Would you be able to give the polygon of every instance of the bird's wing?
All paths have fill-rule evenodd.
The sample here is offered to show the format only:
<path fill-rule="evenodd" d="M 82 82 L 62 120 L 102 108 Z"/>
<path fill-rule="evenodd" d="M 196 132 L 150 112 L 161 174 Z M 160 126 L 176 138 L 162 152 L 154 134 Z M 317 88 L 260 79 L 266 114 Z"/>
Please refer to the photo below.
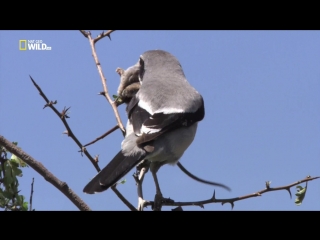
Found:
<path fill-rule="evenodd" d="M 135 134 L 139 136 L 136 141 L 138 145 L 145 144 L 153 140 L 164 133 L 179 127 L 187 127 L 191 125 L 196 122 L 201 121 L 204 117 L 204 104 L 201 96 L 201 104 L 198 109 L 194 112 L 182 112 L 165 114 L 162 112 L 151 114 L 145 109 L 139 105 L 139 99 L 136 94 L 130 102 L 127 107 L 128 117 L 132 123 Z"/>

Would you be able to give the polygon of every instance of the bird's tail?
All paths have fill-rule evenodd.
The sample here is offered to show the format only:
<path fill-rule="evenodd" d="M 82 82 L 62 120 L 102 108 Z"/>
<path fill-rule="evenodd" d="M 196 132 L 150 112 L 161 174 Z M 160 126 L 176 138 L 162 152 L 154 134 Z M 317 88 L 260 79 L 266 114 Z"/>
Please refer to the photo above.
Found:
<path fill-rule="evenodd" d="M 144 154 L 140 154 L 133 156 L 126 156 L 125 157 L 121 150 L 109 163 L 106 167 L 101 170 L 88 184 L 84 187 L 83 192 L 90 194 L 101 192 L 106 190 L 112 186 L 129 172 L 135 166 L 144 158 Z"/>

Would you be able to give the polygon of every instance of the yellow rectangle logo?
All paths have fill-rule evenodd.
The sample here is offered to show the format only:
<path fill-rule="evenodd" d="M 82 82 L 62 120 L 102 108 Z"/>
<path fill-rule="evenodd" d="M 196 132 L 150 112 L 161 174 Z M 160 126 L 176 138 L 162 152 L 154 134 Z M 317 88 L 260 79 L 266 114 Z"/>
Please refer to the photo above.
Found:
<path fill-rule="evenodd" d="M 19 40 L 19 50 L 27 50 L 27 40 Z M 24 42 L 24 46 L 23 44 Z"/>

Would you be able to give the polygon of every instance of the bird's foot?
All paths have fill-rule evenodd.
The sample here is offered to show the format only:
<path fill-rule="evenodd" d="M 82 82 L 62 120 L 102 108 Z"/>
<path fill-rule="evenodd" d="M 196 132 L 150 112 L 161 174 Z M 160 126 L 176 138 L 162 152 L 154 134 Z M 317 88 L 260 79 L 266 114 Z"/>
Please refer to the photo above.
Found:
<path fill-rule="evenodd" d="M 139 197 L 138 201 L 138 205 L 137 210 L 139 211 L 143 211 L 143 210 L 146 206 L 145 205 L 150 202 Z"/>
<path fill-rule="evenodd" d="M 173 200 L 169 198 L 164 198 L 161 193 L 157 193 L 155 196 L 154 203 L 152 206 L 153 211 L 161 211 L 162 205 L 168 203 L 174 203 L 174 200 Z"/>

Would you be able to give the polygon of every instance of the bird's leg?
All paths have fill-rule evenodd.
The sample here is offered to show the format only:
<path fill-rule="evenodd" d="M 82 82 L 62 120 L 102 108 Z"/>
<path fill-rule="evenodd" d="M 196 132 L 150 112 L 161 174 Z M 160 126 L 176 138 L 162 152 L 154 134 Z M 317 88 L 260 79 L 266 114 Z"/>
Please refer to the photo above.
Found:
<path fill-rule="evenodd" d="M 156 211 L 161 211 L 162 206 L 162 202 L 163 198 L 160 188 L 157 177 L 156 172 L 153 172 L 152 170 L 152 174 L 156 187 L 156 194 L 154 199 L 154 203 L 153 210 Z"/>
<path fill-rule="evenodd" d="M 143 197 L 142 185 L 144 177 L 144 176 L 147 172 L 149 170 L 150 162 L 147 160 L 143 160 L 138 164 L 136 168 L 137 170 L 135 174 L 134 175 L 135 181 L 136 179 L 138 198 L 138 205 L 137 210 L 142 212 L 145 205 L 145 203 L 148 203 L 148 201 L 144 200 Z"/>
<path fill-rule="evenodd" d="M 164 163 L 152 162 L 150 166 L 150 170 L 152 174 L 155 183 L 156 189 L 156 194 L 155 196 L 153 210 L 156 211 L 161 211 L 162 205 L 162 203 L 170 202 L 174 202 L 172 199 L 168 198 L 163 198 L 157 176 L 156 174 L 160 167 L 166 163 Z"/>
<path fill-rule="evenodd" d="M 159 184 L 157 177 L 156 172 L 152 172 L 153 178 L 155 183 L 156 189 L 156 193 L 157 195 L 161 195 L 162 197 L 162 195 Z"/>

